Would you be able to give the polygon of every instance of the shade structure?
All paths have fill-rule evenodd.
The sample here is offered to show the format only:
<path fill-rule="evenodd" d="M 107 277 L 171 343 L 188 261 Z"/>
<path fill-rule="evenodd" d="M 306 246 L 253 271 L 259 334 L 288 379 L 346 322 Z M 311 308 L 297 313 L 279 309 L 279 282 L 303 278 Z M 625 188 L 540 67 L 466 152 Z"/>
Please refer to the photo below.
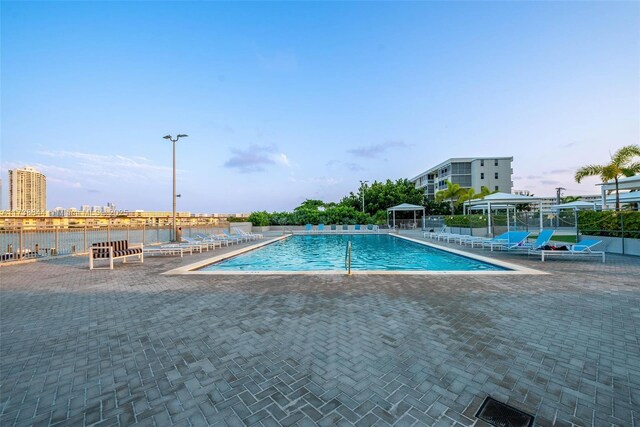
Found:
<path fill-rule="evenodd" d="M 595 210 L 596 202 L 589 202 L 579 200 L 571 202 L 551 206 L 551 208 L 555 210 L 570 209 L 577 210 L 584 209 L 588 209 Z"/>
<path fill-rule="evenodd" d="M 626 194 L 632 194 L 640 190 L 640 175 L 634 175 L 636 176 L 626 177 L 618 179 L 618 190 L 631 190 L 627 193 L 620 193 L 620 203 L 634 203 L 639 201 L 635 200 L 636 195 L 629 196 Z M 605 183 L 597 184 L 601 189 L 601 196 L 602 210 L 606 209 L 608 204 L 615 203 L 615 194 L 607 195 L 607 192 L 614 191 L 616 190 L 615 181 L 612 180 Z M 626 201 L 621 200 L 624 194 Z M 613 196 L 613 201 L 609 201 L 611 196 Z"/>
<path fill-rule="evenodd" d="M 484 206 L 488 214 L 488 227 L 489 231 L 493 231 L 492 216 L 492 210 L 497 209 L 506 209 L 515 208 L 516 205 L 521 204 L 529 204 L 538 203 L 539 211 L 539 220 L 540 230 L 543 229 L 542 204 L 542 198 L 532 196 L 528 196 L 505 193 L 497 192 L 478 199 L 472 199 L 464 204 L 471 207 Z"/>
<path fill-rule="evenodd" d="M 620 203 L 624 204 L 625 203 L 640 203 L 640 191 L 634 191 L 630 192 L 627 192 L 619 194 Z M 606 203 L 607 205 L 611 204 L 615 204 L 616 200 L 615 194 L 611 194 L 606 197 Z"/>
<path fill-rule="evenodd" d="M 395 230 L 395 211 L 414 211 L 414 224 L 416 221 L 416 212 L 422 211 L 422 219 L 424 219 L 425 214 L 425 210 L 424 206 L 404 203 L 398 205 L 391 207 L 387 209 L 387 223 L 389 226 L 389 213 L 392 212 L 392 217 L 393 219 L 392 226 Z M 423 223 L 424 226 L 424 220 Z"/>

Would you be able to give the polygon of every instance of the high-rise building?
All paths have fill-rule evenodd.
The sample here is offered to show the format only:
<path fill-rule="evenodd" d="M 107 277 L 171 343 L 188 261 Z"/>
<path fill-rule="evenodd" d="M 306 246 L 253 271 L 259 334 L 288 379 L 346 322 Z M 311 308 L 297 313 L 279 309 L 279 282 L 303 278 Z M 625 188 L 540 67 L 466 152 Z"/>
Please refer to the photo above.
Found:
<path fill-rule="evenodd" d="M 428 200 L 434 200 L 435 194 L 439 191 L 447 188 L 446 181 L 451 182 L 465 188 L 473 188 L 475 192 L 480 192 L 482 186 L 486 187 L 491 191 L 498 191 L 506 193 L 510 193 L 513 185 L 511 179 L 513 171 L 511 165 L 514 157 L 481 157 L 477 158 L 451 158 L 421 173 L 410 180 L 419 188 L 423 189 Z"/>
<path fill-rule="evenodd" d="M 46 210 L 46 177 L 41 173 L 30 167 L 26 167 L 22 169 L 9 170 L 8 176 L 9 178 L 9 210 L 16 211 L 22 210 L 35 212 L 36 211 L 42 212 Z"/>

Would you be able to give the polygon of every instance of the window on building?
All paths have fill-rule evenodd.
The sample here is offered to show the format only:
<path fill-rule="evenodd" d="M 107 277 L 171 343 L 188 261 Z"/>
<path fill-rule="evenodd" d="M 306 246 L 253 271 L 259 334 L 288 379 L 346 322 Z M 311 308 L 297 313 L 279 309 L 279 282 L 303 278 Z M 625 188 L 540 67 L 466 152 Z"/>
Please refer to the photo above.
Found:
<path fill-rule="evenodd" d="M 499 186 L 496 185 L 495 187 L 495 191 L 498 191 L 499 190 Z"/>
<path fill-rule="evenodd" d="M 499 175 L 498 172 L 495 172 L 495 179 L 498 179 Z"/>
<path fill-rule="evenodd" d="M 481 173 L 480 175 L 480 179 L 484 179 L 484 173 Z"/>
<path fill-rule="evenodd" d="M 499 160 L 495 159 L 494 164 L 494 166 L 498 166 L 498 161 Z"/>
<path fill-rule="evenodd" d="M 483 167 L 484 165 L 484 160 L 480 160 L 480 166 Z"/>

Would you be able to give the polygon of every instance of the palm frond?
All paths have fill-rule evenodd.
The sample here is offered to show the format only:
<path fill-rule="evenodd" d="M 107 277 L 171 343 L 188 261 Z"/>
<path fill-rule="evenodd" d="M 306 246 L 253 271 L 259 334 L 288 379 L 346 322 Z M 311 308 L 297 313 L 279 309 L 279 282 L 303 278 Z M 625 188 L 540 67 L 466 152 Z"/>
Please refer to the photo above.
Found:
<path fill-rule="evenodd" d="M 614 153 L 611 159 L 613 163 L 621 167 L 625 166 L 629 162 L 636 156 L 640 157 L 640 146 L 633 144 L 626 146 L 622 147 Z"/>
<path fill-rule="evenodd" d="M 606 166 L 598 165 L 587 165 L 578 169 L 575 174 L 575 179 L 577 183 L 580 183 L 582 179 L 586 177 L 591 176 L 601 175 Z"/>
<path fill-rule="evenodd" d="M 623 168 L 621 168 L 623 174 L 627 177 L 633 176 L 639 174 L 640 174 L 640 162 L 636 162 L 630 164 Z"/>

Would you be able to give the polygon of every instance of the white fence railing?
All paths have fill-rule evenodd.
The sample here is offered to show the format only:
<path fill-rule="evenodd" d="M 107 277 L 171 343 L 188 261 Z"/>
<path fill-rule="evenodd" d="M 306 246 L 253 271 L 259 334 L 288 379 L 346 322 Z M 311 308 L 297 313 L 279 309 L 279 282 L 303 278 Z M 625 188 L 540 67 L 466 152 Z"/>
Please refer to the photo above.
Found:
<path fill-rule="evenodd" d="M 93 243 L 105 241 L 128 240 L 130 244 L 143 244 L 148 245 L 170 241 L 172 226 L 143 226 L 76 226 L 62 227 L 52 226 L 33 229 L 25 229 L 21 227 L 11 227 L 0 229 L 0 262 L 16 261 L 27 259 L 52 257 L 73 254 L 86 253 Z M 201 234 L 220 233 L 222 229 L 227 229 L 228 224 L 213 226 L 182 226 L 182 235 L 189 237 Z"/>

